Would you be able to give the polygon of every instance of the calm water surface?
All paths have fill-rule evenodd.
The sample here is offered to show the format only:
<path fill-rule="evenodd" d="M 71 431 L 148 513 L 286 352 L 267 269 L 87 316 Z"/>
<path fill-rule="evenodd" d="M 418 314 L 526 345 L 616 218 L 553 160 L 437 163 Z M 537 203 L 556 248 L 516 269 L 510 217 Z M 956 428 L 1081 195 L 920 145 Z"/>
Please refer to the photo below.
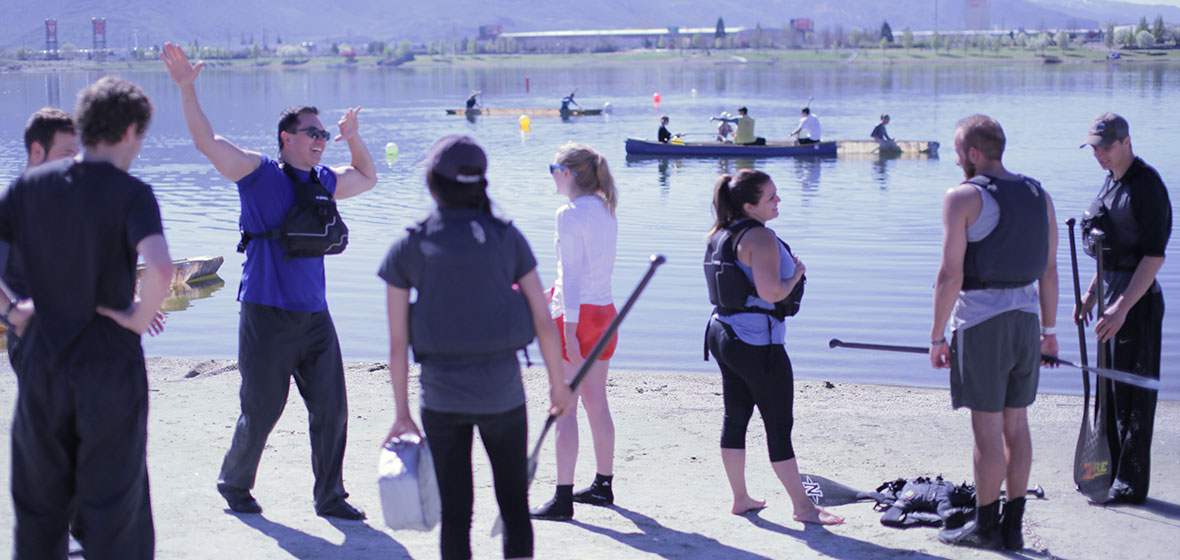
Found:
<path fill-rule="evenodd" d="M 828 349 L 829 338 L 924 346 L 929 328 L 932 282 L 939 262 L 941 194 L 962 178 L 950 145 L 956 120 L 978 111 L 997 117 L 1008 134 L 1007 168 L 1040 179 L 1054 198 L 1060 220 L 1080 216 L 1105 176 L 1088 151 L 1077 148 L 1092 116 L 1110 109 L 1129 119 L 1135 148 L 1173 186 L 1173 200 L 1180 199 L 1180 144 L 1171 116 L 1180 104 L 1180 65 L 1087 64 L 1054 66 L 891 67 L 627 68 L 560 70 L 447 69 L 368 71 L 330 70 L 205 70 L 199 80 L 199 94 L 216 131 L 241 146 L 274 154 L 276 117 L 284 105 L 317 104 L 330 125 L 350 106 L 361 105 L 362 134 L 378 160 L 379 184 L 373 192 L 340 204 L 352 232 L 349 250 L 327 259 L 328 297 L 347 361 L 384 361 L 388 352 L 383 285 L 374 274 L 389 244 L 433 206 L 423 184 L 421 161 L 432 142 L 444 134 L 466 133 L 480 141 L 490 153 L 490 193 L 500 212 L 514 221 L 532 243 L 545 282 L 554 280 L 553 212 L 561 203 L 546 167 L 558 145 L 571 140 L 587 143 L 607 155 L 620 190 L 618 258 L 614 286 L 616 301 L 623 302 L 645 270 L 649 254 L 662 252 L 669 258 L 623 327 L 615 368 L 715 373 L 715 365 L 701 361 L 703 331 L 709 312 L 700 267 L 704 232 L 711 226 L 710 193 L 718 173 L 752 166 L 772 175 L 782 198 L 779 218 L 770 224 L 807 263 L 809 280 L 804 310 L 788 324 L 788 346 L 798 378 L 945 387 L 946 373 L 933 371 L 922 356 Z M 149 355 L 235 359 L 237 351 L 237 292 L 243 258 L 236 253 L 238 194 L 193 147 L 185 127 L 176 90 L 162 71 L 121 72 L 147 90 L 158 110 L 133 172 L 155 186 L 173 256 L 222 255 L 224 287 L 170 315 L 166 334 L 144 341 Z M 622 145 L 627 136 L 654 137 L 659 114 L 669 114 L 673 131 L 706 134 L 712 129 L 707 116 L 747 105 L 762 137 L 783 138 L 793 127 L 808 96 L 828 138 L 866 138 L 881 112 L 891 113 L 893 137 L 942 141 L 941 159 L 627 159 Z M 72 106 L 75 92 L 100 74 L 0 74 L 0 178 L 14 178 L 25 161 L 20 133 L 28 114 L 46 104 Z M 473 124 L 442 109 L 460 105 L 469 89 L 482 89 L 488 107 L 549 107 L 572 89 L 585 107 L 614 106 L 614 115 L 571 121 L 533 117 L 531 132 L 522 134 L 514 117 L 486 117 Z M 1077 340 L 1068 318 L 1072 303 L 1068 244 L 1063 227 L 1058 259 L 1062 285 L 1058 322 L 1063 356 L 1077 361 Z M 1180 399 L 1180 312 L 1165 315 L 1163 371 L 1166 398 Z M 1042 391 L 1079 393 L 1079 375 L 1063 371 L 1042 374 Z M 1168 259 L 1160 278 L 1169 303 L 1180 293 L 1180 259 Z M 348 162 L 347 147 L 332 143 L 323 159 L 328 165 Z M 400 159 L 387 163 L 382 153 L 390 140 L 400 146 Z M 1083 278 L 1093 274 L 1093 261 L 1082 257 Z M 662 106 L 651 104 L 654 91 L 662 95 Z"/>

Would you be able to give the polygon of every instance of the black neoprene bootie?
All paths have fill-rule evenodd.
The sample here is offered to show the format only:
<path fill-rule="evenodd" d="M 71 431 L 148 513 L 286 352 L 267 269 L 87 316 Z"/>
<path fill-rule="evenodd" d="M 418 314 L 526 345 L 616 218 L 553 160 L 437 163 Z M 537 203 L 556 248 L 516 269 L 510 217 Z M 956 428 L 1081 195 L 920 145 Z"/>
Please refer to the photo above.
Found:
<path fill-rule="evenodd" d="M 594 482 L 588 487 L 573 494 L 573 501 L 576 502 L 599 506 L 608 506 L 613 504 L 613 494 L 612 485 L 613 475 L 607 475 L 597 474 Z"/>
<path fill-rule="evenodd" d="M 985 506 L 979 506 L 976 510 L 975 520 L 967 523 L 959 529 L 947 529 L 940 532 L 938 536 L 939 540 L 947 544 L 997 550 L 1003 547 L 1003 538 L 998 524 L 999 516 L 999 500 Z"/>
<path fill-rule="evenodd" d="M 573 512 L 572 485 L 557 485 L 554 498 L 542 506 L 530 511 L 531 517 L 535 519 L 563 521 L 571 520 L 573 516 Z"/>
<path fill-rule="evenodd" d="M 1024 549 L 1022 529 L 1022 521 L 1026 503 L 1024 496 L 1005 503 L 1001 517 L 1001 530 L 1004 549 L 1012 551 Z"/>

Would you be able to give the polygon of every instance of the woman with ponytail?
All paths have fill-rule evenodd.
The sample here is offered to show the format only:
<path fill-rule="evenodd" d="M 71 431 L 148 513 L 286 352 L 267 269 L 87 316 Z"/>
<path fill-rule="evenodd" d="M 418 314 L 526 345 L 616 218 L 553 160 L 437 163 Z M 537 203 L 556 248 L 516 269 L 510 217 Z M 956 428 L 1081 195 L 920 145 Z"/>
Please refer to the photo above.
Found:
<path fill-rule="evenodd" d="M 747 427 L 755 406 L 763 417 L 772 468 L 791 498 L 796 521 L 829 525 L 843 523 L 843 519 L 814 505 L 803 488 L 791 440 L 793 417 L 793 371 L 785 349 L 784 316 L 794 312 L 783 310 L 783 303 L 803 280 L 805 267 L 765 224 L 779 215 L 777 189 L 770 177 L 763 172 L 746 169 L 733 176 L 723 175 L 716 184 L 713 203 L 716 220 L 710 232 L 705 267 L 710 299 L 716 306 L 706 330 L 707 351 L 713 355 L 722 373 L 724 412 L 721 440 L 721 457 L 733 495 L 732 514 L 741 514 L 764 507 L 765 501 L 750 497 L 745 482 L 745 439 Z"/>
<path fill-rule="evenodd" d="M 517 352 L 536 336 L 549 374 L 551 413 L 560 414 L 576 404 L 561 375 L 559 338 L 547 312 L 544 292 L 529 244 L 513 225 L 493 216 L 486 192 L 486 154 L 470 137 L 455 135 L 437 141 L 428 156 L 426 182 L 439 208 L 391 247 L 378 274 L 386 283 L 390 340 L 390 370 L 396 417 L 386 442 L 409 436 L 422 437 L 408 404 L 408 347 L 412 345 L 415 360 L 420 363 L 421 402 L 420 417 L 431 451 L 441 499 L 441 559 L 471 559 L 470 540 L 473 492 L 471 462 L 473 430 L 477 427 L 490 461 L 497 500 L 504 523 L 504 558 L 532 558 L 533 534 L 528 506 L 527 433 L 524 392 Z M 410 307 L 410 289 L 417 290 L 416 304 Z"/>
<path fill-rule="evenodd" d="M 556 212 L 556 248 L 558 268 L 550 309 L 562 339 L 565 381 L 570 382 L 615 316 L 611 287 L 611 281 L 616 253 L 617 223 L 615 216 L 617 193 L 606 159 L 586 145 L 567 143 L 558 150 L 550 169 L 558 193 L 570 200 Z M 573 517 L 573 502 L 604 506 L 613 504 L 612 480 L 615 431 L 607 400 L 606 383 L 609 361 L 615 350 L 617 337 L 612 339 L 579 386 L 576 396 L 581 399 L 590 425 L 597 470 L 596 478 L 589 488 L 573 493 L 573 483 L 579 443 L 576 402 L 570 413 L 557 420 L 556 427 L 557 490 L 553 499 L 532 512 L 535 519 L 567 520 Z"/>

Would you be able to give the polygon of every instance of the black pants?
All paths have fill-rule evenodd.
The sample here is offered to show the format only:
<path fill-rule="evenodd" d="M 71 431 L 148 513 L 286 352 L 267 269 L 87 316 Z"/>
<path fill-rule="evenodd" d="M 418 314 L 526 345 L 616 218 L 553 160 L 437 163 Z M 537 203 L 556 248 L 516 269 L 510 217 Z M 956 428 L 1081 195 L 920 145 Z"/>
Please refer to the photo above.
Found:
<path fill-rule="evenodd" d="M 440 537 L 441 559 L 446 560 L 471 558 L 470 533 L 474 499 L 471 460 L 474 427 L 478 427 L 491 465 L 496 498 L 504 525 L 503 553 L 505 558 L 533 556 L 533 534 L 528 503 L 527 459 L 527 419 L 524 405 L 506 412 L 494 414 L 466 414 L 421 410 L 422 425 L 429 443 L 439 486 L 442 513 Z"/>
<path fill-rule="evenodd" d="M 727 449 L 744 449 L 746 432 L 754 407 L 758 408 L 764 423 L 771 462 L 785 461 L 795 457 L 791 439 L 793 420 L 793 374 L 790 361 L 783 346 L 776 344 L 761 346 L 750 345 L 740 340 L 729 326 L 717 320 L 711 320 L 708 328 L 707 344 L 721 371 L 723 386 L 724 416 L 721 438 L 721 447 Z"/>
<path fill-rule="evenodd" d="M 1114 472 L 1114 489 L 1127 492 L 1133 501 L 1140 502 L 1146 499 L 1150 480 L 1150 451 L 1158 392 L 1100 378 L 1109 399 L 1105 408 L 1105 418 Z M 1111 354 L 1110 367 L 1159 379 L 1164 300 L 1162 292 L 1154 288 L 1140 299 L 1130 310 L 1123 325 L 1114 338 L 1104 345 Z"/>
<path fill-rule="evenodd" d="M 15 518 L 14 559 L 66 558 L 68 529 L 71 521 L 86 526 L 86 557 L 92 559 L 151 559 L 155 543 L 146 464 L 146 441 L 148 398 L 146 372 L 142 357 L 113 363 L 50 367 L 26 350 L 19 358 L 18 395 L 12 427 L 12 490 Z"/>
<path fill-rule="evenodd" d="M 820 140 L 808 138 L 801 138 L 798 140 L 798 144 L 802 145 L 819 143 L 821 141 Z"/>
<path fill-rule="evenodd" d="M 753 146 L 757 146 L 766 145 L 766 139 L 763 137 L 757 137 L 754 141 L 746 143 L 740 144 L 742 145 Z"/>
<path fill-rule="evenodd" d="M 240 391 L 241 415 L 237 422 L 231 446 L 225 456 L 219 477 L 219 486 L 247 490 L 253 487 L 259 463 L 268 435 L 280 417 L 286 404 L 292 375 L 308 409 L 315 503 L 317 510 L 347 496 L 342 483 L 342 466 L 346 443 L 347 405 L 342 359 L 336 332 L 329 312 L 292 312 L 269 306 L 242 302 L 239 336 L 239 367 L 242 378 Z"/>

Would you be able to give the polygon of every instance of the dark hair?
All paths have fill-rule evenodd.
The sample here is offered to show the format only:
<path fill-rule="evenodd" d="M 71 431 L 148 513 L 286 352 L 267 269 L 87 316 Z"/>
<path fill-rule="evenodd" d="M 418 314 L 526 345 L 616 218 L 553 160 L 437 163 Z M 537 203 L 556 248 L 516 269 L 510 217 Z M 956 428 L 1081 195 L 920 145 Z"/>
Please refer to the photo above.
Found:
<path fill-rule="evenodd" d="M 810 110 L 809 107 L 806 107 L 802 109 L 802 114 L 808 115 L 810 114 Z"/>
<path fill-rule="evenodd" d="M 981 114 L 977 114 L 965 118 L 959 121 L 956 128 L 956 151 L 961 145 L 964 150 L 974 146 L 982 155 L 990 160 L 997 161 L 1001 159 L 1006 145 L 1006 137 L 999 123 L 991 117 Z"/>
<path fill-rule="evenodd" d="M 133 83 L 108 76 L 99 79 L 79 92 L 76 106 L 77 126 L 84 146 L 95 146 L 101 143 L 114 145 L 120 142 L 129 126 L 135 125 L 137 134 L 144 134 L 149 123 L 153 112 L 153 107 L 149 99 L 141 89 Z"/>
<path fill-rule="evenodd" d="M 757 205 L 762 195 L 763 185 L 770 181 L 769 175 L 761 171 L 750 169 L 742 169 L 734 176 L 727 174 L 722 175 L 716 183 L 713 201 L 713 207 L 716 220 L 710 231 L 710 235 L 742 218 L 746 217 L 744 204 Z"/>
<path fill-rule="evenodd" d="M 31 115 L 26 124 L 24 135 L 24 141 L 27 154 L 31 152 L 34 143 L 41 145 L 46 152 L 51 149 L 55 135 L 59 132 L 71 134 L 76 134 L 74 119 L 67 113 L 60 109 L 49 107 L 44 107 Z"/>
<path fill-rule="evenodd" d="M 746 114 L 748 112 L 746 107 L 743 106 L 738 109 L 738 112 L 742 114 Z"/>
<path fill-rule="evenodd" d="M 467 208 L 480 210 L 489 215 L 492 213 L 490 199 L 487 194 L 486 189 L 488 184 L 486 179 L 473 183 L 464 183 L 446 178 L 428 169 L 426 176 L 427 186 L 440 208 Z"/>
<path fill-rule="evenodd" d="M 313 106 L 291 106 L 283 110 L 280 116 L 277 133 L 279 149 L 281 151 L 283 147 L 282 132 L 293 133 L 298 124 L 299 117 L 304 114 L 318 115 L 318 109 Z"/>

